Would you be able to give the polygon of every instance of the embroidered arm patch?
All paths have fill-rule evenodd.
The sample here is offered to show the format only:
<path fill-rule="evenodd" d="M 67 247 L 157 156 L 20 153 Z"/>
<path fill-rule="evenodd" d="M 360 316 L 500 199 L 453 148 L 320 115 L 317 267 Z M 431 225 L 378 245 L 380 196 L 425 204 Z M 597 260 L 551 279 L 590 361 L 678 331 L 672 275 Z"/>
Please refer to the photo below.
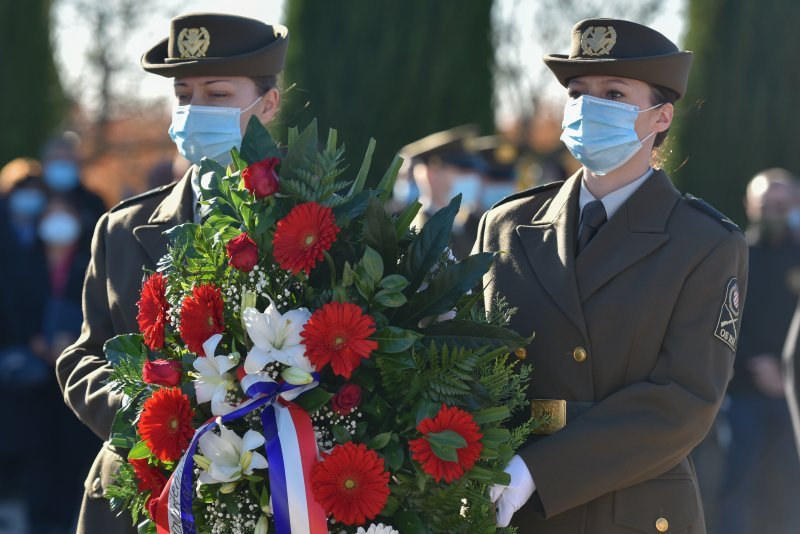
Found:
<path fill-rule="evenodd" d="M 735 352 L 738 338 L 738 322 L 740 314 L 740 303 L 738 282 L 735 277 L 728 282 L 721 308 L 719 317 L 714 334 L 719 339 L 727 345 Z"/>

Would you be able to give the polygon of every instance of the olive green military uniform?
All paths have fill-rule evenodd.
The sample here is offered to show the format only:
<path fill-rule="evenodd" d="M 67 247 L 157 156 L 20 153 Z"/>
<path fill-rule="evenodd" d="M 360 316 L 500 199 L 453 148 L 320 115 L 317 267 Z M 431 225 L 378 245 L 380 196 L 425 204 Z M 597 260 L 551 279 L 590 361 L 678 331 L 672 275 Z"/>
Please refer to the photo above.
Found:
<path fill-rule="evenodd" d="M 747 276 L 747 247 L 742 234 L 701 201 L 681 197 L 663 171 L 655 171 L 598 232 L 576 259 L 575 255 L 581 171 L 566 181 L 510 197 L 483 215 L 474 252 L 502 252 L 485 278 L 487 307 L 499 294 L 518 310 L 510 325 L 523 335 L 537 334 L 527 349 L 526 361 L 535 369 L 528 390 L 528 398 L 567 400 L 567 425 L 550 435 L 536 435 L 519 452 L 533 477 L 537 492 L 513 517 L 521 532 L 541 534 L 705 533 L 705 527 L 695 474 L 687 454 L 701 441 L 715 417 L 730 378 Z"/>

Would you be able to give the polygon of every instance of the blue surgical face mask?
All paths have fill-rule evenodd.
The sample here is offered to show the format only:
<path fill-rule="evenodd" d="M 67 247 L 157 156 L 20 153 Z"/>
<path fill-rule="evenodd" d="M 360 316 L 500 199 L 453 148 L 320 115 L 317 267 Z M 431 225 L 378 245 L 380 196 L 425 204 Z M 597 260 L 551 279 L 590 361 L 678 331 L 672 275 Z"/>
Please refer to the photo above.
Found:
<path fill-rule="evenodd" d="M 12 214 L 18 217 L 27 218 L 33 218 L 39 215 L 45 207 L 46 201 L 46 197 L 44 193 L 38 189 L 22 188 L 12 192 L 9 197 L 9 208 Z"/>
<path fill-rule="evenodd" d="M 504 198 L 512 194 L 516 191 L 516 187 L 514 183 L 501 183 L 499 184 L 485 185 L 481 197 L 481 204 L 483 209 L 487 210 Z"/>
<path fill-rule="evenodd" d="M 240 122 L 241 113 L 250 109 L 260 101 L 261 97 L 245 108 L 187 105 L 174 107 L 169 134 L 181 155 L 192 163 L 199 165 L 203 157 L 215 159 L 223 165 L 230 163 L 229 151 L 233 148 L 240 148 L 242 137 Z"/>
<path fill-rule="evenodd" d="M 583 95 L 570 101 L 565 105 L 561 139 L 575 158 L 586 168 L 597 175 L 603 175 L 620 167 L 632 158 L 641 148 L 643 142 L 656 132 L 652 132 L 643 139 L 639 139 L 634 126 L 639 113 L 658 108 L 662 103 L 640 111 L 638 106 L 594 97 L 587 95 Z"/>
<path fill-rule="evenodd" d="M 66 192 L 75 188 L 79 183 L 79 170 L 77 166 L 73 161 L 67 160 L 53 160 L 46 163 L 43 170 L 44 180 L 48 187 L 57 192 Z"/>
<path fill-rule="evenodd" d="M 39 236 L 46 244 L 61 245 L 65 245 L 73 243 L 77 240 L 80 234 L 80 223 L 76 217 L 66 212 L 52 212 L 43 217 L 39 225 Z"/>
<path fill-rule="evenodd" d="M 481 179 L 479 175 L 474 173 L 460 174 L 454 180 L 451 192 L 451 198 L 460 193 L 462 194 L 461 205 L 461 209 L 475 207 L 478 203 L 481 186 Z"/>

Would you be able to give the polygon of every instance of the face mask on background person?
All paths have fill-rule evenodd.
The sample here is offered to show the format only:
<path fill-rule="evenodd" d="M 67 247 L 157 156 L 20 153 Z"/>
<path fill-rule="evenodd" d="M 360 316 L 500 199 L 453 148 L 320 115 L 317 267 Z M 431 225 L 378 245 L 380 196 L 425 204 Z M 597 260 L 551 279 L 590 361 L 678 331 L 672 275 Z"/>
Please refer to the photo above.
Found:
<path fill-rule="evenodd" d="M 169 130 L 169 134 L 181 155 L 193 164 L 199 165 L 203 157 L 215 159 L 223 165 L 230 163 L 229 152 L 231 148 L 240 148 L 242 137 L 240 125 L 241 113 L 249 110 L 261 100 L 260 96 L 250 105 L 244 108 L 189 105 L 177 106 L 173 109 L 172 122 Z"/>
<path fill-rule="evenodd" d="M 22 188 L 12 192 L 9 197 L 9 208 L 12 214 L 18 217 L 25 218 L 33 218 L 39 215 L 45 207 L 46 201 L 46 197 L 44 193 L 38 189 Z"/>
<path fill-rule="evenodd" d="M 658 107 L 664 104 L 658 104 L 642 110 L 633 105 L 594 97 L 587 95 L 583 95 L 570 101 L 565 105 L 561 139 L 575 158 L 588 169 L 598 175 L 604 175 L 628 162 L 642 148 L 642 143 L 657 132 L 652 132 L 643 139 L 639 139 L 634 127 L 638 114 Z"/>
<path fill-rule="evenodd" d="M 452 185 L 451 194 L 451 198 L 460 193 L 462 194 L 461 204 L 461 209 L 471 207 L 477 206 L 479 200 L 481 185 L 481 179 L 479 175 L 475 173 L 466 173 L 455 177 Z"/>
<path fill-rule="evenodd" d="M 57 192 L 66 192 L 75 188 L 79 183 L 79 171 L 78 167 L 73 161 L 67 160 L 53 160 L 45 163 L 43 170 L 44 181 L 48 187 Z"/>
<path fill-rule="evenodd" d="M 484 185 L 481 197 L 481 206 L 485 211 L 504 198 L 516 192 L 516 187 L 514 183 L 503 183 L 499 184 Z"/>
<path fill-rule="evenodd" d="M 78 239 L 80 232 L 80 224 L 77 218 L 70 213 L 53 211 L 44 216 L 39 225 L 39 236 L 46 244 L 57 245 L 67 245 L 73 243 Z"/>

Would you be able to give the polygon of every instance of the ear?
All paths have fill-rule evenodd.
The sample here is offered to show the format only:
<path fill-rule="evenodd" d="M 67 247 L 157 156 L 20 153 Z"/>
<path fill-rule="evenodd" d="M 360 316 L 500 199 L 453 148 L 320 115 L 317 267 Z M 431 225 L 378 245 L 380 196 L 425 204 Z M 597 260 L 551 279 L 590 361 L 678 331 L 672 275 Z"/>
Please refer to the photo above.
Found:
<path fill-rule="evenodd" d="M 262 96 L 255 113 L 259 120 L 263 124 L 267 124 L 274 118 L 278 111 L 280 103 L 280 92 L 275 87 L 269 90 Z"/>
<path fill-rule="evenodd" d="M 666 131 L 670 126 L 672 122 L 674 114 L 674 105 L 671 103 L 666 103 L 657 109 L 658 115 L 655 125 L 655 132 L 661 132 Z"/>

